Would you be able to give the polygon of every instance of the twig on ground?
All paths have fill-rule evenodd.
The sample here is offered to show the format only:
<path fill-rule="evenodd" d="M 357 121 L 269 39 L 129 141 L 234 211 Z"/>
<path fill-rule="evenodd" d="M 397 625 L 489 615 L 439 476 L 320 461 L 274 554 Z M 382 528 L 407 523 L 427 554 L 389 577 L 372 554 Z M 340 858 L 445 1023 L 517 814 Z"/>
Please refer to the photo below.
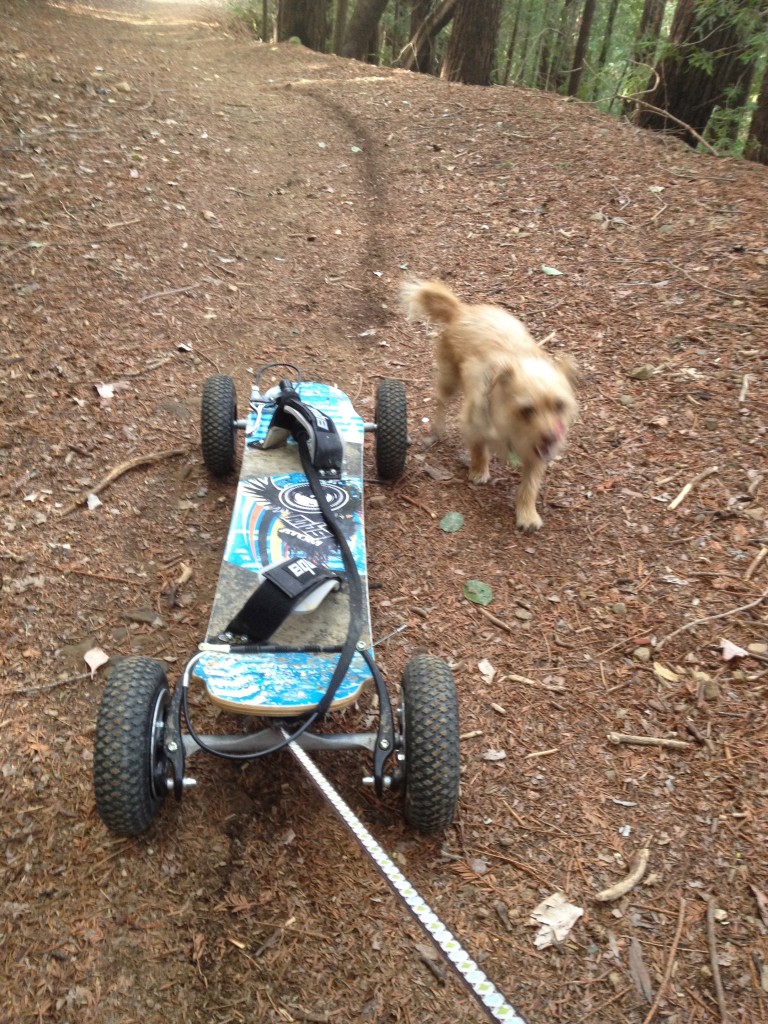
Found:
<path fill-rule="evenodd" d="M 766 588 L 758 598 L 748 604 L 720 613 L 718 613 L 688 622 L 671 633 L 659 640 L 656 645 L 656 650 L 660 650 L 669 640 L 681 633 L 698 625 L 711 621 L 723 618 L 749 610 L 757 606 L 768 597 L 768 588 Z"/>
<path fill-rule="evenodd" d="M 668 510 L 675 510 L 683 501 L 694 487 L 708 477 L 718 471 L 718 466 L 713 466 L 704 470 L 696 476 L 684 486 L 678 495 L 671 501 L 667 507 Z"/>
<path fill-rule="evenodd" d="M 133 225 L 141 222 L 142 217 L 136 217 L 131 219 L 113 222 L 108 223 L 104 226 L 106 230 L 113 230 L 122 227 Z"/>
<path fill-rule="evenodd" d="M 60 517 L 64 517 L 85 503 L 89 495 L 97 495 L 122 475 L 134 468 L 184 454 L 185 449 L 172 449 L 143 456 L 137 456 L 115 467 L 108 472 L 97 485 L 61 511 Z"/>
<path fill-rule="evenodd" d="M 715 917 L 716 905 L 714 897 L 710 896 L 707 903 L 707 932 L 710 955 L 710 965 L 719 1009 L 721 1024 L 727 1024 L 728 1014 L 724 991 L 721 977 L 717 950 L 715 928 Z"/>
<path fill-rule="evenodd" d="M 516 674 L 508 674 L 502 678 L 552 692 L 561 693 L 567 693 L 567 687 L 557 684 L 553 684 L 547 683 Z"/>
<path fill-rule="evenodd" d="M 491 622 L 498 627 L 508 632 L 512 632 L 512 627 L 507 623 L 495 616 L 484 607 L 479 605 L 475 605 L 476 610 L 482 614 Z"/>
<path fill-rule="evenodd" d="M 707 748 L 710 753 L 715 753 L 715 747 L 711 739 L 703 735 L 697 727 L 692 722 L 686 722 L 686 729 L 690 734 L 694 736 L 697 741 Z"/>
<path fill-rule="evenodd" d="M 650 839 L 632 856 L 630 871 L 625 877 L 613 885 L 595 895 L 593 899 L 599 902 L 611 902 L 631 891 L 642 879 L 646 871 L 650 854 Z"/>
<path fill-rule="evenodd" d="M 399 494 L 400 498 L 406 502 L 420 509 L 428 514 L 433 519 L 437 518 L 436 514 L 432 511 L 424 504 L 404 494 Z"/>
<path fill-rule="evenodd" d="M 47 691 L 76 682 L 82 681 L 91 678 L 91 673 L 87 672 L 78 675 L 33 687 L 22 687 L 17 689 L 6 691 L 0 695 L 5 697 L 28 696 L 37 693 Z"/>
<path fill-rule="evenodd" d="M 762 546 L 760 550 L 750 564 L 743 578 L 747 582 L 765 559 L 768 554 L 768 547 Z"/>
<path fill-rule="evenodd" d="M 685 749 L 689 748 L 693 745 L 687 741 L 648 736 L 644 736 L 620 733 L 611 731 L 607 734 L 607 738 L 610 743 L 618 745 L 622 744 L 648 746 L 656 746 L 671 749 Z"/>
<path fill-rule="evenodd" d="M 665 971 L 654 1001 L 642 1024 L 650 1024 L 658 1011 L 659 1006 L 664 995 L 673 971 L 678 946 L 684 924 L 686 903 L 684 898 L 680 897 L 677 925 Z"/>
<path fill-rule="evenodd" d="M 140 304 L 154 299 L 189 293 L 202 287 L 204 282 L 198 282 L 189 285 L 174 289 L 146 294 L 137 300 Z"/>

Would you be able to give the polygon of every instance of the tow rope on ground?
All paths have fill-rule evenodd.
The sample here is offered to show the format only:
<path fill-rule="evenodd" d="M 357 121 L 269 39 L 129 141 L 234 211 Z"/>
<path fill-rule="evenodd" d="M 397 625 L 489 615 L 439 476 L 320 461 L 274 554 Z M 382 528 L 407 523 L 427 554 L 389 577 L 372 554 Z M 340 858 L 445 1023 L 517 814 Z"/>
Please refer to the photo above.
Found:
<path fill-rule="evenodd" d="M 485 974 L 402 873 L 304 750 L 296 743 L 290 743 L 288 748 L 301 765 L 368 855 L 395 893 L 438 948 L 470 992 L 492 1020 L 504 1024 L 526 1024 L 525 1020 Z M 281 730 L 287 739 L 288 734 Z"/>

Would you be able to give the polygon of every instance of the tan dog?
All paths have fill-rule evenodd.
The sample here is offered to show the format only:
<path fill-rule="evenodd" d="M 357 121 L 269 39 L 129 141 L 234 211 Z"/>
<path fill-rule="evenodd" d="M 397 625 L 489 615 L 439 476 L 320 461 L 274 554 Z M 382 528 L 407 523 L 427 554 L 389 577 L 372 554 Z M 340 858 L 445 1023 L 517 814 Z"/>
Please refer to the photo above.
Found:
<path fill-rule="evenodd" d="M 469 480 L 484 484 L 490 477 L 489 464 L 493 453 L 506 462 L 511 448 L 521 461 L 521 478 L 516 505 L 516 523 L 522 530 L 537 530 L 543 524 L 535 506 L 547 464 L 559 453 L 578 408 L 572 387 L 575 374 L 572 365 L 557 363 L 540 349 L 522 323 L 498 306 L 464 304 L 447 286 L 437 281 L 416 281 L 402 285 L 401 294 L 409 316 L 423 318 L 442 327 L 436 350 L 437 378 L 436 382 L 437 400 L 433 421 L 436 438 L 444 433 L 446 406 L 452 395 L 461 389 L 464 397 L 460 417 L 464 439 L 470 451 Z"/>

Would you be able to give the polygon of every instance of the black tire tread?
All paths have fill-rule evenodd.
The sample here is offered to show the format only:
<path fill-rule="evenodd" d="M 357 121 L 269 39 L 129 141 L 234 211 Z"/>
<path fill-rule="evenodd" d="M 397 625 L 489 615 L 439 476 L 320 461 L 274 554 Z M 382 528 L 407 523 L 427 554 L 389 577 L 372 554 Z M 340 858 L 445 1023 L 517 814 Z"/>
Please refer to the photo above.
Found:
<path fill-rule="evenodd" d="M 404 472 L 408 446 L 407 427 L 407 404 L 404 386 L 401 381 L 387 378 L 380 381 L 376 394 L 376 467 L 379 478 L 386 480 L 397 480 Z"/>
<path fill-rule="evenodd" d="M 201 405 L 201 445 L 204 464 L 212 475 L 222 477 L 229 475 L 235 469 L 235 422 L 237 413 L 235 385 L 231 377 L 222 374 L 209 377 L 204 382 Z"/>
<path fill-rule="evenodd" d="M 162 689 L 168 690 L 164 668 L 161 663 L 146 657 L 128 657 L 118 662 L 108 677 L 98 714 L 94 750 L 93 775 L 97 812 L 110 831 L 126 836 L 137 835 L 149 828 L 164 798 L 164 792 L 157 795 L 152 792 L 150 746 L 153 708 Z"/>
<path fill-rule="evenodd" d="M 443 831 L 451 825 L 458 805 L 460 782 L 460 753 L 458 703 L 452 674 L 448 664 L 436 657 L 424 654 L 411 658 L 405 668 L 402 681 L 402 697 L 405 738 L 405 817 L 409 825 L 421 832 Z"/>

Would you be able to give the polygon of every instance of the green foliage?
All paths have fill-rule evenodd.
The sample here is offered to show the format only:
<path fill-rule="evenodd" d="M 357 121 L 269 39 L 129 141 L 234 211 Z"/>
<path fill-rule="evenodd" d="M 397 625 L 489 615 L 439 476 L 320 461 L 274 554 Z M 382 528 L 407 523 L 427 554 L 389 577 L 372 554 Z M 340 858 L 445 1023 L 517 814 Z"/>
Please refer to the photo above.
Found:
<path fill-rule="evenodd" d="M 235 19 L 244 23 L 258 37 L 263 38 L 261 22 L 262 18 L 262 4 L 261 0 L 228 0 L 227 4 L 227 8 L 231 16 Z"/>

